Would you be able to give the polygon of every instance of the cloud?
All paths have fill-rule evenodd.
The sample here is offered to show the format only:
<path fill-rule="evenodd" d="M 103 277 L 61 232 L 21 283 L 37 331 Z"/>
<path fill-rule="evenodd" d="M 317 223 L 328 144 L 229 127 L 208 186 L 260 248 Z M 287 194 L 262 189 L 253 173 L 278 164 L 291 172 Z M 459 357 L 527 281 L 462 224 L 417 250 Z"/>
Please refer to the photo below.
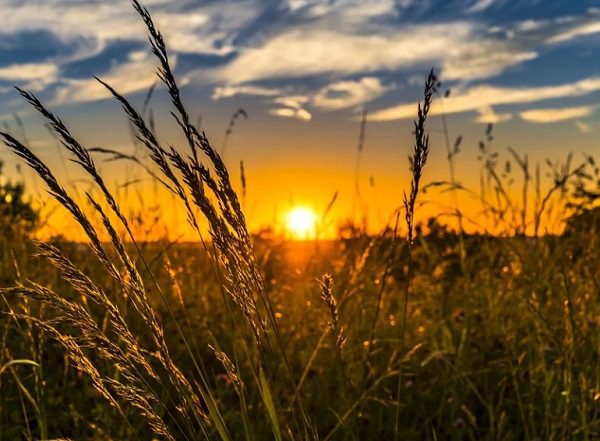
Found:
<path fill-rule="evenodd" d="M 406 8 L 412 4 L 413 0 L 407 0 L 396 2 L 393 0 L 342 0 L 325 2 L 321 0 L 288 0 L 287 5 L 290 11 L 299 15 L 312 19 L 326 17 L 330 20 L 334 20 L 338 22 L 364 21 L 366 19 L 373 17 L 395 15 L 398 8 Z"/>
<path fill-rule="evenodd" d="M 475 13 L 484 11 L 490 7 L 494 4 L 495 0 L 477 0 L 467 9 L 466 13 Z"/>
<path fill-rule="evenodd" d="M 57 81 L 60 68 L 56 64 L 50 63 L 24 63 L 22 64 L 13 64 L 6 66 L 0 68 L 0 80 L 14 85 L 18 85 L 23 88 L 33 92 L 38 92 L 44 90 L 48 85 Z M 0 93 L 4 92 L 7 89 L 0 89 Z"/>
<path fill-rule="evenodd" d="M 312 114 L 304 108 L 304 105 L 309 102 L 310 98 L 308 96 L 300 95 L 296 95 L 292 96 L 284 96 L 273 99 L 273 102 L 279 106 L 276 108 L 269 111 L 271 115 L 283 117 L 290 117 L 306 121 L 310 121 L 312 118 Z"/>
<path fill-rule="evenodd" d="M 558 108 L 535 109 L 521 112 L 519 115 L 522 119 L 529 122 L 546 124 L 589 116 L 596 108 L 596 106 L 578 106 L 580 107 Z"/>
<path fill-rule="evenodd" d="M 512 119 L 512 113 L 503 113 L 497 114 L 491 106 L 485 106 L 477 110 L 480 113 L 476 119 L 476 122 L 481 123 L 490 124 L 498 124 Z"/>
<path fill-rule="evenodd" d="M 229 83 L 239 83 L 276 78 L 296 78 L 323 75 L 351 75 L 407 69 L 423 65 L 441 65 L 441 77 L 447 80 L 469 80 L 494 77 L 511 67 L 535 59 L 544 47 L 571 40 L 576 37 L 600 32 L 597 16 L 591 13 L 566 19 L 525 20 L 491 28 L 483 22 L 461 20 L 421 24 L 386 22 L 374 26 L 372 19 L 384 16 L 384 11 L 394 9 L 386 2 L 367 2 L 368 6 L 354 13 L 356 18 L 351 20 L 353 8 L 346 8 L 348 1 L 331 2 L 324 6 L 322 2 L 296 1 L 292 9 L 298 13 L 319 8 L 318 19 L 265 33 L 260 39 L 252 39 L 239 48 L 239 55 L 228 65 L 212 74 L 213 78 L 224 77 Z M 494 0 L 477 0 L 468 9 L 473 12 L 483 11 L 495 4 Z"/>
<path fill-rule="evenodd" d="M 55 64 L 49 63 L 27 63 L 23 64 L 14 64 L 0 68 L 0 79 L 10 81 L 29 81 L 47 78 L 54 78 L 57 76 L 59 69 Z"/>
<path fill-rule="evenodd" d="M 378 78 L 384 72 L 413 74 L 412 70 L 437 66 L 443 80 L 456 80 L 462 83 L 491 78 L 535 58 L 551 45 L 561 44 L 582 36 L 599 34 L 598 13 L 591 10 L 579 16 L 512 22 L 490 27 L 485 15 L 457 15 L 458 19 L 438 18 L 435 2 L 410 0 L 281 0 L 277 2 L 221 0 L 216 2 L 145 0 L 173 54 L 209 55 L 219 66 L 190 72 L 192 63 L 181 64 L 182 76 L 213 87 L 213 100 L 243 95 L 271 98 L 301 93 L 311 98 L 308 104 L 320 109 L 339 109 L 359 105 L 378 98 L 388 89 Z M 4 15 L 8 17 L 0 30 L 0 37 L 31 31 L 47 31 L 58 41 L 76 49 L 38 64 L 37 75 L 32 65 L 22 65 L 21 80 L 30 82 L 30 88 L 40 90 L 52 83 L 58 84 L 60 101 L 91 101 L 106 96 L 95 82 L 76 78 L 57 78 L 65 63 L 98 55 L 117 42 L 146 44 L 146 32 L 142 23 L 127 1 L 109 2 L 98 0 L 53 0 L 37 1 L 5 0 L 2 6 Z M 126 93 L 141 90 L 154 81 L 141 70 L 151 65 L 148 60 L 138 61 L 129 59 L 110 68 L 107 76 Z M 508 3 L 496 0 L 461 0 L 461 10 L 476 13 Z M 270 88 L 256 85 L 261 80 L 311 78 L 303 87 Z M 471 111 L 496 104 L 489 99 L 470 107 Z M 417 8 L 418 14 L 404 15 L 404 8 Z M 12 66 L 0 67 L 0 80 L 4 69 L 13 76 Z"/>
<path fill-rule="evenodd" d="M 126 63 L 114 66 L 109 72 L 102 76 L 102 80 L 112 86 L 121 94 L 127 94 L 141 91 L 150 87 L 154 84 L 157 79 L 155 72 L 155 61 L 152 55 L 145 51 L 131 53 Z M 57 89 L 54 100 L 57 104 L 61 104 L 75 102 L 86 102 L 109 98 L 110 94 L 103 86 L 94 79 L 70 79 L 62 81 L 65 83 Z M 174 57 L 171 61 L 174 67 L 176 60 Z"/>
<path fill-rule="evenodd" d="M 241 83 L 274 78 L 296 78 L 329 74 L 348 75 L 386 70 L 391 71 L 423 65 L 429 65 L 441 62 L 443 79 L 469 79 L 486 77 L 498 74 L 510 66 L 536 57 L 536 52 L 522 48 L 510 41 L 481 36 L 482 30 L 478 25 L 470 22 L 445 23 L 403 26 L 402 30 L 382 28 L 377 31 L 365 28 L 362 34 L 357 30 L 323 28 L 316 26 L 306 26 L 284 31 L 252 47 L 240 48 L 240 55 L 226 66 L 213 72 L 212 79 L 224 79 L 230 83 Z"/>
<path fill-rule="evenodd" d="M 356 81 L 342 81 L 333 83 L 326 86 L 318 91 L 312 100 L 313 105 L 320 108 L 331 110 L 346 108 L 366 103 L 382 96 L 385 92 L 391 88 L 390 86 L 384 86 L 378 78 L 374 77 L 364 77 Z"/>
<path fill-rule="evenodd" d="M 98 53 L 112 41 L 146 41 L 146 36 L 141 19 L 137 16 L 129 2 L 120 2 L 56 0 L 24 2 L 13 0 L 9 0 L 3 4 L 3 15 L 11 18 L 3 22 L 1 33 L 6 34 L 37 30 L 49 31 L 62 41 L 85 43 L 88 50 L 82 57 Z M 172 50 L 184 53 L 200 53 L 221 55 L 231 53 L 234 49 L 233 41 L 237 30 L 256 17 L 260 10 L 252 1 L 243 3 L 226 1 L 189 8 L 182 2 L 176 2 L 158 1 L 144 2 L 150 9 L 155 20 Z"/>
<path fill-rule="evenodd" d="M 271 97 L 280 95 L 283 93 L 283 89 L 273 88 L 269 88 L 251 85 L 228 85 L 226 86 L 220 86 L 215 88 L 212 95 L 212 99 L 216 100 L 233 97 L 239 95 L 245 95 L 267 97 Z"/>
<path fill-rule="evenodd" d="M 582 121 L 577 120 L 577 121 L 573 122 L 575 123 L 575 125 L 580 132 L 581 133 L 587 133 L 591 132 L 591 128 L 590 125 Z"/>
<path fill-rule="evenodd" d="M 450 57 L 442 64 L 442 78 L 449 80 L 460 80 L 477 79 L 491 77 L 501 73 L 509 67 L 520 64 L 523 62 L 535 59 L 538 56 L 536 52 L 529 50 L 519 50 L 516 46 L 511 48 L 509 43 L 498 41 L 484 41 L 480 43 L 465 44 L 456 57 Z"/>
<path fill-rule="evenodd" d="M 328 110 L 337 110 L 360 105 L 380 97 L 395 86 L 382 84 L 381 80 L 375 77 L 364 77 L 357 80 L 350 80 L 334 82 L 323 87 L 313 94 L 303 94 L 288 95 L 286 90 L 274 88 L 267 88 L 249 84 L 245 85 L 217 87 L 212 94 L 213 99 L 220 99 L 226 97 L 230 97 L 240 94 L 268 97 L 274 97 L 271 101 L 281 107 L 271 110 L 270 113 L 277 116 L 293 117 L 305 120 L 310 120 L 312 116 L 304 107 L 308 105 L 316 108 Z"/>
<path fill-rule="evenodd" d="M 548 26 L 549 20 L 540 20 L 528 19 L 515 24 L 515 29 L 521 32 L 530 32 L 542 29 L 546 26 Z"/>
<path fill-rule="evenodd" d="M 243 42 L 231 63 L 209 74 L 213 80 L 225 79 L 229 83 L 242 83 L 269 79 L 326 76 L 348 76 L 373 74 L 385 71 L 392 72 L 433 65 L 441 66 L 441 79 L 467 81 L 494 77 L 513 67 L 535 59 L 549 46 L 572 40 L 578 36 L 600 33 L 597 14 L 589 12 L 582 15 L 541 20 L 524 20 L 491 27 L 483 20 L 459 20 L 443 22 L 430 21 L 419 24 L 398 22 L 387 18 L 392 10 L 398 14 L 402 7 L 383 0 L 365 2 L 365 7 L 351 6 L 355 1 L 320 2 L 311 0 L 296 0 L 288 2 L 291 12 L 307 19 L 299 19 L 290 26 L 265 30 L 262 35 Z M 483 11 L 496 4 L 496 0 L 475 0 L 468 9 L 472 12 Z"/>
<path fill-rule="evenodd" d="M 565 42 L 573 39 L 578 37 L 590 35 L 600 33 L 600 23 L 596 21 L 596 22 L 577 24 L 562 31 L 561 31 L 554 35 L 550 36 L 547 40 L 547 44 L 553 44 Z"/>
<path fill-rule="evenodd" d="M 309 97 L 300 95 L 295 95 L 293 96 L 285 96 L 279 97 L 273 100 L 274 102 L 283 106 L 288 107 L 295 109 L 300 109 L 303 105 L 309 101 Z"/>
<path fill-rule="evenodd" d="M 443 111 L 448 114 L 479 110 L 488 106 L 530 103 L 559 98 L 583 96 L 600 90 L 600 77 L 591 77 L 572 83 L 559 85 L 535 87 L 503 87 L 488 85 L 478 85 L 465 90 L 455 89 L 450 97 L 444 99 Z M 416 103 L 404 103 L 399 105 L 374 112 L 370 117 L 370 121 L 385 121 L 414 118 L 416 110 Z M 430 114 L 435 115 L 441 113 L 441 108 L 433 103 Z"/>
<path fill-rule="evenodd" d="M 309 121 L 312 119 L 312 115 L 304 109 L 300 108 L 296 109 L 297 108 L 277 108 L 275 109 L 271 109 L 270 112 L 272 115 L 284 117 L 290 117 L 298 119 L 305 121 Z"/>
<path fill-rule="evenodd" d="M 138 43 L 147 50 L 147 32 L 141 19 L 127 1 L 120 2 L 57 0 L 35 1 L 6 0 L 2 5 L 2 13 L 11 19 L 3 22 L 0 31 L 0 39 L 3 48 L 16 52 L 19 48 L 18 38 L 10 38 L 28 32 L 48 32 L 51 36 L 50 40 L 69 49 L 56 54 L 43 55 L 44 63 L 2 66 L 6 61 L 0 61 L 0 80 L 17 81 L 28 81 L 21 86 L 29 90 L 40 91 L 54 85 L 55 103 L 81 102 L 107 98 L 106 91 L 93 79 L 70 78 L 66 76 L 67 68 L 58 76 L 64 65 L 75 62 L 84 63 L 92 57 L 100 56 L 115 43 Z M 149 7 L 155 21 L 163 33 L 173 59 L 180 53 L 219 56 L 229 55 L 236 50 L 235 39 L 241 31 L 261 13 L 258 0 L 251 0 L 241 3 L 234 1 L 206 2 L 201 5 L 188 2 L 173 2 L 166 0 L 145 0 L 144 4 Z M 131 58 L 117 62 L 106 59 L 106 64 L 111 66 L 103 78 L 125 94 L 139 91 L 150 86 L 155 80 L 156 62 L 140 52 L 137 60 Z M 180 72 L 180 78 L 186 78 L 185 72 Z"/>

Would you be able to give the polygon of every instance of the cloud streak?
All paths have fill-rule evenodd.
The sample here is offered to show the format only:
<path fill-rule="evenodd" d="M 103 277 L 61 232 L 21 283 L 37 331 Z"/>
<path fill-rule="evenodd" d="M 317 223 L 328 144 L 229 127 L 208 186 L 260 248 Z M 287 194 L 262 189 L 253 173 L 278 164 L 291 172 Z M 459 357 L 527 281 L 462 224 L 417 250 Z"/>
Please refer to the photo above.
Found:
<path fill-rule="evenodd" d="M 489 85 L 480 85 L 464 90 L 455 90 L 451 96 L 444 99 L 443 111 L 448 114 L 482 110 L 492 106 L 515 104 L 524 104 L 560 98 L 584 96 L 600 90 L 600 77 L 591 77 L 572 83 L 551 86 L 535 87 L 501 87 Z M 399 105 L 373 112 L 369 119 L 373 121 L 389 121 L 399 119 L 409 119 L 414 117 L 416 103 L 412 102 Z M 440 114 L 442 109 L 434 103 L 429 114 Z"/>
<path fill-rule="evenodd" d="M 288 117 L 293 118 L 305 121 L 309 121 L 312 119 L 312 115 L 304 109 L 300 108 L 278 108 L 270 110 L 270 114 L 275 115 L 273 116 Z"/>
<path fill-rule="evenodd" d="M 225 98 L 230 98 L 239 95 L 243 95 L 263 97 L 272 97 L 281 95 L 284 93 L 284 89 L 274 88 L 270 88 L 253 85 L 229 85 L 225 86 L 220 86 L 215 88 L 212 95 L 212 100 L 217 100 Z"/>
<path fill-rule="evenodd" d="M 512 113 L 496 113 L 491 106 L 485 106 L 478 109 L 479 115 L 476 119 L 476 122 L 480 123 L 489 124 L 498 124 L 512 119 Z"/>
<path fill-rule="evenodd" d="M 476 13 L 484 11 L 489 8 L 494 4 L 495 0 L 477 0 L 467 9 L 466 13 Z"/>
<path fill-rule="evenodd" d="M 14 64 L 3 67 L 0 67 L 0 80 L 13 81 L 29 81 L 50 78 L 54 79 L 57 75 L 59 70 L 55 64 L 49 63 L 25 63 L 23 64 Z"/>
<path fill-rule="evenodd" d="M 589 116 L 596 108 L 596 106 L 577 106 L 579 107 L 559 108 L 554 108 L 536 109 L 524 111 L 519 114 L 522 119 L 529 122 L 545 124 L 581 118 Z"/>

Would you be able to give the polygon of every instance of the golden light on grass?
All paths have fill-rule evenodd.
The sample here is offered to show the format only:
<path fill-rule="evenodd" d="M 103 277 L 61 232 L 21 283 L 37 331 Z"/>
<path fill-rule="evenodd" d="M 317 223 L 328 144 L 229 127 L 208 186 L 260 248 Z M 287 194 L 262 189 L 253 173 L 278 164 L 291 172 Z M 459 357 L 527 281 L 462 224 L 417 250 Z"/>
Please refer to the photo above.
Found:
<path fill-rule="evenodd" d="M 289 211 L 286 217 L 286 230 L 291 238 L 303 240 L 314 239 L 316 234 L 316 222 L 317 218 L 315 213 L 312 209 L 302 206 L 297 206 Z"/>
<path fill-rule="evenodd" d="M 162 141 L 144 115 L 107 83 L 106 89 L 122 106 L 144 158 L 102 148 L 85 149 L 61 120 L 30 92 L 16 90 L 46 121 L 47 127 L 90 185 L 88 192 L 66 185 L 24 140 L 0 129 L 0 140 L 42 181 L 51 197 L 47 217 L 28 205 L 23 186 L 0 181 L 0 329 L 0 377 L 9 368 L 12 381 L 3 382 L 0 407 L 0 439 L 48 439 L 73 431 L 73 414 L 49 421 L 45 397 L 86 417 L 85 432 L 94 438 L 175 440 L 236 439 L 303 439 L 314 433 L 314 440 L 361 439 L 429 439 L 438 432 L 445 438 L 566 439 L 600 439 L 598 342 L 600 303 L 595 300 L 600 261 L 597 250 L 600 189 L 600 170 L 593 157 L 548 163 L 549 189 L 542 189 L 542 166 L 531 173 L 528 156 L 508 147 L 508 167 L 492 148 L 492 125 L 479 145 L 481 181 L 479 193 L 454 179 L 454 157 L 460 150 L 447 144 L 450 182 L 427 168 L 429 149 L 428 112 L 440 85 L 432 69 L 416 111 L 409 174 L 377 177 L 385 195 L 378 204 L 374 183 L 359 192 L 359 166 L 354 176 L 318 157 L 306 157 L 324 169 L 261 167 L 247 197 L 244 164 L 240 163 L 240 195 L 225 163 L 202 130 L 192 123 L 171 68 L 164 40 L 140 0 L 131 0 L 145 25 L 160 77 L 183 140 L 182 150 Z M 98 170 L 93 154 L 105 153 L 112 159 L 129 159 L 147 171 L 152 180 L 134 192 L 152 197 L 119 196 L 135 179 L 109 191 L 111 178 Z M 55 207 L 59 205 L 73 228 L 49 229 L 48 241 L 32 241 Z M 243 209 L 257 195 L 263 208 L 253 220 L 262 229 L 253 236 Z M 82 231 L 77 243 L 56 236 L 68 229 Z M 452 370 L 436 354 L 460 354 Z M 565 234 L 549 234 L 547 223 L 565 223 Z M 227 144 L 238 110 L 231 119 L 221 149 Z M 177 237 L 179 225 L 187 225 L 190 237 Z M 287 206 L 291 190 L 284 182 L 291 182 L 296 203 Z M 44 379 L 30 372 L 44 363 Z M 322 400 L 324 390 L 341 399 Z M 364 113 L 358 151 L 363 149 Z M 9 403 L 21 403 L 21 411 L 14 413 Z"/>

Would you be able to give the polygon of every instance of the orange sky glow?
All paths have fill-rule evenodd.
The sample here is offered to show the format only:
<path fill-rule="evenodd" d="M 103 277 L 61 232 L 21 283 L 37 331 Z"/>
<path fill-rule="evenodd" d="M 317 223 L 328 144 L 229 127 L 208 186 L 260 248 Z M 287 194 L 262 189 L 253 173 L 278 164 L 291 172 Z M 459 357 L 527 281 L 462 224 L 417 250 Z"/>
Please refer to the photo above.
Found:
<path fill-rule="evenodd" d="M 163 32 L 185 104 L 193 122 L 201 124 L 216 151 L 223 152 L 252 233 L 269 230 L 277 237 L 298 238 L 288 219 L 289 213 L 301 206 L 313 213 L 317 226 L 311 235 L 322 239 L 337 237 L 340 227 L 351 222 L 372 234 L 392 226 L 410 180 L 407 159 L 413 147 L 412 128 L 426 75 L 433 66 L 442 83 L 432 105 L 427 127 L 431 137 L 431 151 L 421 186 L 450 179 L 447 151 L 461 135 L 460 152 L 454 157 L 455 181 L 464 188 L 455 193 L 438 185 L 419 195 L 417 222 L 433 217 L 453 228 L 457 226 L 456 208 L 461 210 L 464 230 L 511 235 L 522 218 L 522 178 L 508 147 L 529 160 L 531 179 L 528 183 L 526 232 L 533 233 L 536 205 L 552 185 L 551 170 L 573 153 L 572 168 L 585 160 L 584 153 L 598 156 L 600 78 L 599 9 L 580 2 L 549 2 L 539 9 L 532 2 L 343 0 L 332 2 L 298 0 L 231 2 L 167 2 L 156 0 L 147 5 Z M 103 78 L 154 121 L 160 142 L 184 152 L 185 143 L 170 113 L 171 104 L 164 85 L 156 85 L 156 61 L 148 49 L 145 28 L 127 1 L 108 4 L 56 0 L 51 6 L 9 1 L 6 13 L 15 18 L 2 29 L 7 41 L 0 46 L 0 125 L 30 146 L 84 207 L 83 191 L 97 192 L 44 126 L 44 121 L 20 100 L 12 84 L 33 92 L 64 121 L 84 147 L 110 148 L 149 161 L 143 147 L 134 144 L 125 114 L 92 75 Z M 185 220 L 182 207 L 139 166 L 121 161 L 108 162 L 95 153 L 95 161 L 143 239 L 197 240 Z M 55 208 L 37 179 L 6 149 L 0 148 L 0 160 L 4 165 L 0 179 L 23 182 L 34 203 L 42 208 L 44 222 L 40 238 L 60 234 L 77 241 L 84 237 L 64 212 Z M 478 147 L 489 123 L 494 125 L 489 154 L 497 153 L 497 167 L 514 212 L 502 221 L 485 211 L 497 198 L 484 177 L 485 199 L 480 198 L 484 161 Z M 554 197 L 539 232 L 559 232 L 566 212 Z M 358 154 L 361 114 L 368 112 L 360 160 Z M 241 186 L 240 163 L 244 162 L 246 191 Z M 539 164 L 541 181 L 537 187 L 534 174 Z"/>

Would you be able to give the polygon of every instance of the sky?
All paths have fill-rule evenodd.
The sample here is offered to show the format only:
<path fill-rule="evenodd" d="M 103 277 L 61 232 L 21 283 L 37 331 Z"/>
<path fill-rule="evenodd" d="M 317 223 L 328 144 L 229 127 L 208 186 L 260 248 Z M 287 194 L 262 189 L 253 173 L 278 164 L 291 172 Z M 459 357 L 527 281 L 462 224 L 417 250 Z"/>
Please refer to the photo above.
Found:
<path fill-rule="evenodd" d="M 489 122 L 494 124 L 494 146 L 505 157 L 509 145 L 535 162 L 565 158 L 568 152 L 598 154 L 598 100 L 600 93 L 600 1 L 484 0 L 239 0 L 172 1 L 148 0 L 144 1 L 165 37 L 189 111 L 202 125 L 217 150 L 222 151 L 239 188 L 239 162 L 244 161 L 247 183 L 246 210 L 252 229 L 280 223 L 289 209 L 301 204 L 321 213 L 337 191 L 332 223 L 363 215 L 373 229 L 385 224 L 394 208 L 401 205 L 403 189 L 409 185 L 407 157 L 412 148 L 411 126 L 427 72 L 433 67 L 443 84 L 431 111 L 432 157 L 424 178 L 431 181 L 449 178 L 441 114 L 445 114 L 450 141 L 463 135 L 462 151 L 456 162 L 459 182 L 476 187 L 480 179 L 476 148 Z M 135 152 L 125 116 L 92 76 L 96 74 L 141 107 L 148 90 L 155 82 L 156 63 L 148 49 L 146 33 L 128 0 L 0 0 L 4 18 L 0 33 L 0 123 L 25 139 L 62 179 L 78 185 L 82 176 L 60 152 L 41 122 L 10 87 L 14 84 L 33 92 L 58 113 L 85 145 Z M 149 177 L 134 166 L 98 160 L 113 185 L 134 204 L 165 206 L 163 193 L 152 189 Z M 160 137 L 169 143 L 182 144 L 169 113 L 168 97 L 159 86 L 149 101 Z M 17 168 L 18 161 L 5 149 L 0 149 L 0 160 L 5 161 L 4 179 L 24 179 L 33 197 L 44 198 L 32 175 Z M 356 161 L 361 113 L 366 109 L 368 117 L 358 179 L 361 196 L 355 196 Z M 244 108 L 249 118 L 238 118 L 228 140 L 223 135 L 236 109 Z M 437 210 L 449 201 L 438 195 Z M 135 189 L 122 186 L 135 180 Z"/>

